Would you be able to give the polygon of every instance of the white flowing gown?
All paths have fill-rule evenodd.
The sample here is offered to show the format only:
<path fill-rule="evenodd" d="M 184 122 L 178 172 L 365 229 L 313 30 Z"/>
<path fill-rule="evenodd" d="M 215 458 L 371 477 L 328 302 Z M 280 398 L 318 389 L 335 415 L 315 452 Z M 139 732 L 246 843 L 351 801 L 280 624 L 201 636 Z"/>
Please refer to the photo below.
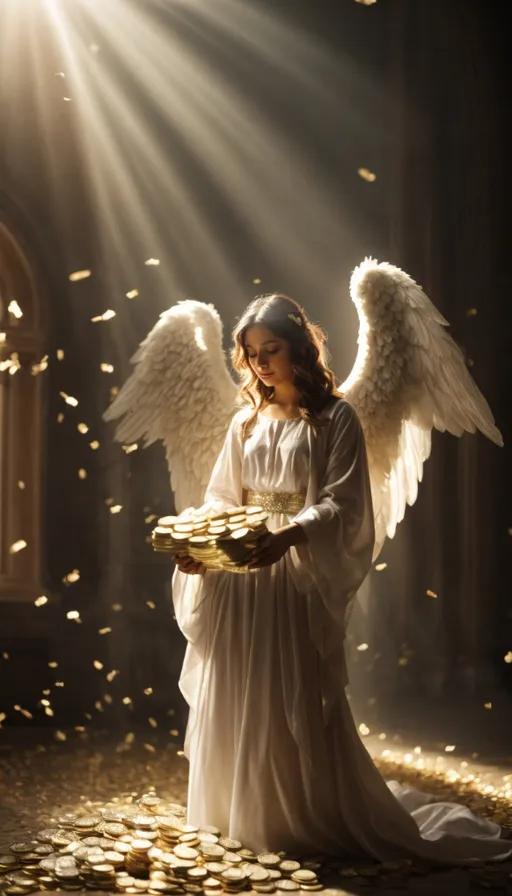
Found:
<path fill-rule="evenodd" d="M 360 423 L 352 407 L 340 399 L 330 403 L 328 425 L 316 432 L 303 419 L 277 420 L 260 415 L 250 437 L 242 444 L 240 426 L 247 409 L 235 414 L 206 491 L 204 506 L 223 509 L 242 505 L 242 490 L 305 492 L 305 508 L 297 515 L 270 513 L 267 525 L 272 531 L 295 520 L 306 530 L 307 542 L 291 548 L 277 563 L 245 574 L 208 570 L 204 577 L 174 571 L 173 600 L 177 622 L 188 642 L 179 687 L 190 707 L 184 750 L 189 762 L 188 823 L 214 825 L 256 852 L 282 850 L 295 855 L 322 853 L 349 858 L 368 855 L 381 860 L 416 856 L 440 864 L 465 864 L 484 859 L 504 859 L 512 854 L 512 844 L 500 837 L 500 827 L 458 804 L 433 802 L 430 796 L 395 782 L 386 783 L 360 739 L 344 690 L 347 683 L 344 638 L 352 602 L 371 565 L 374 540 L 373 517 L 366 451 Z"/>

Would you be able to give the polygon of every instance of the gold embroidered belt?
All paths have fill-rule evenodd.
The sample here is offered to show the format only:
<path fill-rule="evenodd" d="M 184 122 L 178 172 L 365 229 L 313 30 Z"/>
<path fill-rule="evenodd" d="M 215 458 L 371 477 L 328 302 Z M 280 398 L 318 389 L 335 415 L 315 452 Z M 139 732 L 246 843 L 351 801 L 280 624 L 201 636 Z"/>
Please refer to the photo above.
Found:
<path fill-rule="evenodd" d="M 306 497 L 305 493 L 298 493 L 279 491 L 264 492 L 262 493 L 249 489 L 243 488 L 242 500 L 244 505 L 258 505 L 268 512 L 282 513 L 292 515 L 300 512 L 304 508 Z"/>

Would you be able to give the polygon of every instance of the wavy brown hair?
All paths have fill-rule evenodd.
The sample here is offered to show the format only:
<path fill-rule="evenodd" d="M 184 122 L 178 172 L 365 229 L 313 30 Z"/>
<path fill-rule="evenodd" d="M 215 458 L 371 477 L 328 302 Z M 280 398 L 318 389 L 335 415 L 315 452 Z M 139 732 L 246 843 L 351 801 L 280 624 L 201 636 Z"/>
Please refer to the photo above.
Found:
<path fill-rule="evenodd" d="M 337 386 L 335 375 L 329 366 L 330 356 L 326 346 L 327 335 L 321 326 L 310 321 L 302 307 L 290 297 L 280 293 L 272 293 L 256 297 L 248 306 L 232 332 L 234 345 L 231 351 L 231 361 L 240 378 L 238 404 L 251 404 L 254 410 L 242 424 L 242 439 L 246 439 L 252 430 L 258 414 L 264 403 L 270 401 L 274 393 L 274 388 L 263 383 L 252 370 L 245 345 L 246 330 L 254 326 L 265 326 L 275 335 L 287 342 L 290 347 L 290 359 L 294 368 L 293 383 L 300 393 L 299 411 L 301 417 L 314 427 L 326 426 L 329 421 L 321 416 L 330 399 L 343 397 Z"/>

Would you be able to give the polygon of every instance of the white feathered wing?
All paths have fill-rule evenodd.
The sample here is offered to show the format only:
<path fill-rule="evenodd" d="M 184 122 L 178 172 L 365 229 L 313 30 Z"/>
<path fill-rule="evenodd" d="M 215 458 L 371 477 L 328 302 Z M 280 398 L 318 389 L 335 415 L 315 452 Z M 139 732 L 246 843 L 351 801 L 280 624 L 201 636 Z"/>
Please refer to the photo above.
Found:
<path fill-rule="evenodd" d="M 126 444 L 143 440 L 143 448 L 158 440 L 164 441 L 177 513 L 191 506 L 201 507 L 213 467 L 222 447 L 232 417 L 236 409 L 237 387 L 229 372 L 222 346 L 222 322 L 214 306 L 192 300 L 185 300 L 178 303 L 162 314 L 131 360 L 135 369 L 103 416 L 106 421 L 120 420 L 115 431 L 115 439 Z"/>
<path fill-rule="evenodd" d="M 503 441 L 488 404 L 468 372 L 462 352 L 444 328 L 448 324 L 417 283 L 402 270 L 387 263 L 378 263 L 370 258 L 357 267 L 351 276 L 350 293 L 359 315 L 358 353 L 353 369 L 341 389 L 358 414 L 365 434 L 369 462 L 376 527 L 375 560 L 387 535 L 391 539 L 408 506 L 415 502 L 424 464 L 430 453 L 432 428 L 459 436 L 479 430 L 500 447 Z"/>

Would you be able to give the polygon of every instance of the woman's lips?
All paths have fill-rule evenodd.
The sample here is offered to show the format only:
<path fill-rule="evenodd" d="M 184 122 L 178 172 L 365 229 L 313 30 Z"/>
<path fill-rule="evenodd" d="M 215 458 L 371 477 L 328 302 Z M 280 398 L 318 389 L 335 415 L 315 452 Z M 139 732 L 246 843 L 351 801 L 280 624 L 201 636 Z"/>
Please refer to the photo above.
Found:
<path fill-rule="evenodd" d="M 261 373 L 263 374 L 260 374 L 260 377 L 265 379 L 270 377 L 273 376 L 273 373 L 265 374 Z"/>

